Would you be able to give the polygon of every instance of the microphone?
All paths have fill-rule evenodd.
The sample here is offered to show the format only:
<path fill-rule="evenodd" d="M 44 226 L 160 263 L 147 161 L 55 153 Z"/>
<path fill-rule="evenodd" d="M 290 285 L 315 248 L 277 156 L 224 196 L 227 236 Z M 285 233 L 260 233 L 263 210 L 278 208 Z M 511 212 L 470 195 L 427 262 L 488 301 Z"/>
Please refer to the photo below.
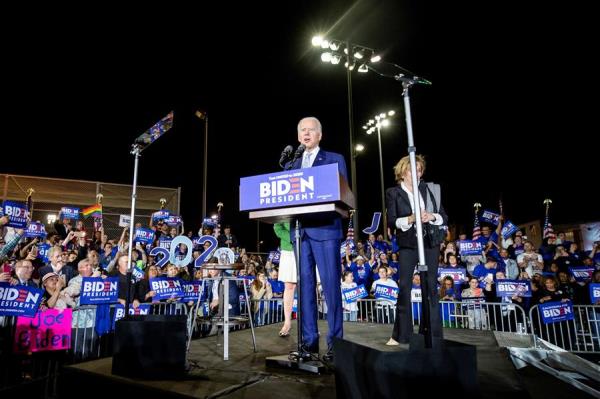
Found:
<path fill-rule="evenodd" d="M 306 147 L 304 144 L 300 144 L 296 150 L 294 156 L 293 161 L 301 157 L 304 152 Z"/>
<path fill-rule="evenodd" d="M 293 146 L 289 145 L 287 145 L 282 152 L 280 158 L 279 163 L 280 167 L 284 167 L 285 162 L 289 160 L 292 154 L 293 150 Z"/>

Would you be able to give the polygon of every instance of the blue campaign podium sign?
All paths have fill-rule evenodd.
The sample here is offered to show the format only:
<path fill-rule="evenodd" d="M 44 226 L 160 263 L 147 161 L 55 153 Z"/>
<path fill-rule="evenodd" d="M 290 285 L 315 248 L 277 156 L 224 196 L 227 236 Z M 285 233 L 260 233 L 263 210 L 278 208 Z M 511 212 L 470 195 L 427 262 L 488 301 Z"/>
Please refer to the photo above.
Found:
<path fill-rule="evenodd" d="M 240 178 L 240 211 L 258 210 L 274 208 L 287 207 L 340 201 L 344 200 L 337 163 L 309 168 L 293 170 Z"/>

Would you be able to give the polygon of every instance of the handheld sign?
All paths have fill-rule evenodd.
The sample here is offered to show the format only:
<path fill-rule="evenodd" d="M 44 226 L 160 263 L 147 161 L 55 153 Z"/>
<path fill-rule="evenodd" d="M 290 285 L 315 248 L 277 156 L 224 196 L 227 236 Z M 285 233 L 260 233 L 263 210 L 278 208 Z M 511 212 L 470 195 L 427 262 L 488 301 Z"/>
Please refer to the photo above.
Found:
<path fill-rule="evenodd" d="M 82 280 L 80 300 L 80 305 L 90 305 L 99 304 L 118 303 L 118 292 L 119 278 L 115 277 L 109 278 L 83 277 Z"/>
<path fill-rule="evenodd" d="M 154 300 L 160 300 L 174 298 L 180 298 L 184 296 L 183 287 L 180 279 L 172 277 L 158 277 L 149 279 L 151 291 L 155 291 L 156 295 L 154 296 Z"/>
<path fill-rule="evenodd" d="M 25 203 L 10 201 L 6 200 L 3 204 L 3 211 L 5 216 L 9 216 L 10 218 L 9 223 L 5 226 L 21 229 L 25 229 L 27 226 L 27 222 L 29 217 L 29 213 L 27 207 Z"/>
<path fill-rule="evenodd" d="M 147 244 L 151 244 L 153 242 L 154 236 L 154 231 L 150 229 L 138 227 L 139 228 L 135 228 L 134 235 L 134 242 L 139 242 Z"/>
<path fill-rule="evenodd" d="M 459 246 L 459 252 L 461 256 L 480 255 L 483 249 L 482 243 L 478 241 L 467 240 L 463 240 L 458 242 Z"/>
<path fill-rule="evenodd" d="M 483 214 L 480 216 L 480 220 L 484 222 L 492 224 L 496 226 L 500 223 L 499 222 L 500 214 L 498 214 L 489 210 L 484 210 Z"/>
<path fill-rule="evenodd" d="M 342 290 L 342 295 L 346 303 L 350 304 L 348 303 L 356 302 L 358 299 L 363 298 L 368 296 L 368 293 L 364 285 L 359 285 L 359 286 L 352 288 L 344 290 Z"/>
<path fill-rule="evenodd" d="M 70 207 L 62 207 L 60 211 L 60 217 L 63 219 L 67 219 L 78 220 L 80 216 L 80 208 Z"/>
<path fill-rule="evenodd" d="M 516 295 L 520 297 L 531 297 L 532 293 L 531 290 L 531 286 L 529 281 L 521 280 L 512 280 L 505 279 L 501 280 L 497 280 L 495 286 L 496 284 L 496 293 L 497 297 L 512 297 Z"/>
<path fill-rule="evenodd" d="M 43 239 L 46 237 L 47 233 L 46 234 L 45 228 L 43 224 L 39 222 L 31 222 L 27 227 L 27 229 L 25 233 L 25 237 L 35 237 Z"/>
<path fill-rule="evenodd" d="M 375 292 L 375 298 L 378 299 L 382 299 L 392 301 L 396 301 L 398 296 L 398 289 L 393 287 L 381 285 L 377 285 Z"/>
<path fill-rule="evenodd" d="M 542 317 L 542 321 L 546 324 L 570 320 L 574 320 L 573 305 L 569 300 L 568 302 L 547 302 L 539 305 L 539 310 Z"/>
<path fill-rule="evenodd" d="M 37 313 L 34 318 L 18 317 L 13 348 L 15 353 L 21 354 L 25 353 L 46 351 L 63 350 L 69 349 L 71 344 L 71 339 L 72 309 L 65 309 L 61 311 L 54 309 L 49 309 Z"/>
<path fill-rule="evenodd" d="M 11 286 L 9 283 L 3 282 L 0 285 L 0 316 L 15 316 L 34 317 L 42 300 L 44 290 L 33 287 L 20 285 Z"/>

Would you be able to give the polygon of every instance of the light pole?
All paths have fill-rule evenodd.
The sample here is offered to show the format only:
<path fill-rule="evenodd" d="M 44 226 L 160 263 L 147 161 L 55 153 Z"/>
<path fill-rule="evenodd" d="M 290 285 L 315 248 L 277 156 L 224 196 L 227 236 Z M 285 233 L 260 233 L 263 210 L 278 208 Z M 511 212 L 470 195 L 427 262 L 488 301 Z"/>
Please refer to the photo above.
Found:
<path fill-rule="evenodd" d="M 381 207 L 383 219 L 383 232 L 384 240 L 387 241 L 387 217 L 385 203 L 385 193 L 384 178 L 382 154 L 381 133 L 381 127 L 389 125 L 388 117 L 392 117 L 395 113 L 395 111 L 391 110 L 386 113 L 377 114 L 374 118 L 369 120 L 363 127 L 370 136 L 376 129 L 378 138 L 379 161 L 380 171 L 381 199 Z"/>
<path fill-rule="evenodd" d="M 206 111 L 198 110 L 194 113 L 198 118 L 204 121 L 204 146 L 203 169 L 203 177 L 202 200 L 202 218 L 206 217 L 207 193 L 207 171 L 208 147 L 208 116 Z"/>
<path fill-rule="evenodd" d="M 353 121 L 352 88 L 352 72 L 358 64 L 357 72 L 361 73 L 365 73 L 369 71 L 368 64 L 379 62 L 381 58 L 373 49 L 347 41 L 342 41 L 330 38 L 325 38 L 321 36 L 314 36 L 311 41 L 313 46 L 320 47 L 323 51 L 320 58 L 323 62 L 335 65 L 339 64 L 342 59 L 346 60 L 344 65 L 346 69 L 348 107 L 349 132 L 351 188 L 354 194 L 355 202 L 355 211 L 353 215 L 353 221 L 354 229 L 358 231 L 358 193 L 356 173 L 356 156 L 355 151 Z"/>

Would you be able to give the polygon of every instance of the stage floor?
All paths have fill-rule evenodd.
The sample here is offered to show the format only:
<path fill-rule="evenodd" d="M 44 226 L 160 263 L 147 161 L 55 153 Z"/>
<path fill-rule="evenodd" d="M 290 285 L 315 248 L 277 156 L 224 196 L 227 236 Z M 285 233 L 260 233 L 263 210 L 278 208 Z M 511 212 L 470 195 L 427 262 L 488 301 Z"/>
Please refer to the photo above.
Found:
<path fill-rule="evenodd" d="M 234 398 L 257 398 L 264 399 L 272 397 L 285 399 L 314 398 L 335 398 L 335 377 L 333 373 L 315 375 L 300 371 L 265 367 L 265 357 L 285 354 L 296 348 L 296 327 L 294 323 L 290 337 L 282 338 L 277 336 L 282 324 L 276 324 L 256 328 L 257 353 L 253 353 L 250 329 L 230 333 L 229 360 L 223 361 L 223 346 L 217 346 L 216 336 L 192 341 L 189 357 L 191 370 L 183 380 L 137 380 L 111 375 L 112 357 L 66 367 L 60 397 L 74 397 L 89 396 L 80 390 L 64 389 L 75 385 L 89 388 L 90 384 L 99 387 L 107 387 L 102 396 L 106 398 L 113 391 L 109 386 L 118 388 L 119 395 L 130 393 L 145 399 L 153 397 Z M 528 397 L 520 384 L 515 370 L 505 350 L 499 347 L 493 333 L 488 331 L 444 329 L 446 339 L 477 346 L 478 379 L 483 398 Z M 406 349 L 385 346 L 391 332 L 391 325 L 359 323 L 344 323 L 344 339 L 382 351 L 397 351 Z M 325 335 L 328 324 L 324 321 L 319 321 L 319 328 L 322 333 L 320 343 L 322 354 L 326 348 Z"/>

